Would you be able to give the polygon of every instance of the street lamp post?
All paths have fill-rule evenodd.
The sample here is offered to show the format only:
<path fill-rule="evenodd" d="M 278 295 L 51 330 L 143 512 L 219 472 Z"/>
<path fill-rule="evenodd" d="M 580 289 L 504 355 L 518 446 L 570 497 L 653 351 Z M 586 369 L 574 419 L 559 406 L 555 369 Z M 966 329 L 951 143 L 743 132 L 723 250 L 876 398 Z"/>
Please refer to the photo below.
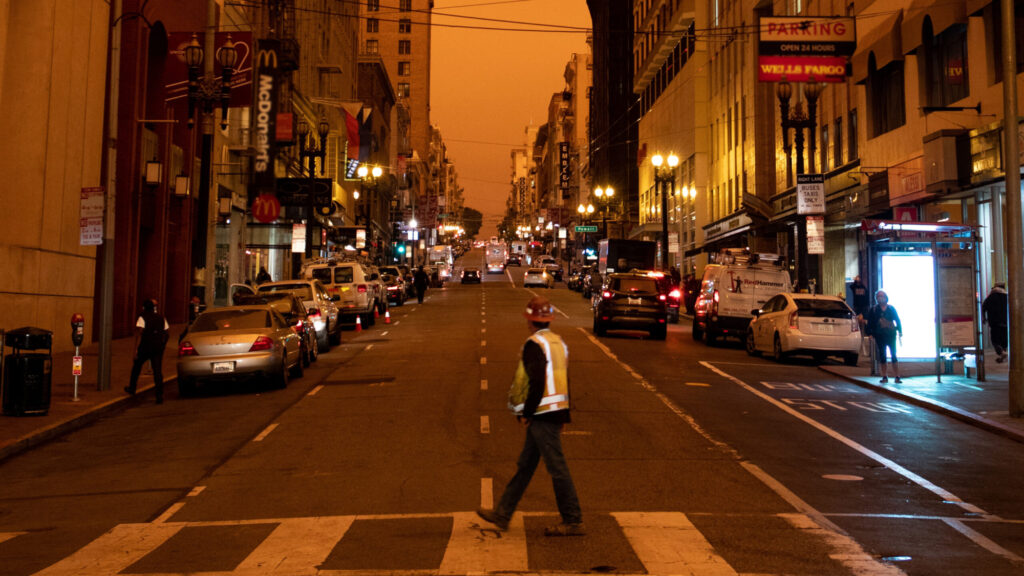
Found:
<path fill-rule="evenodd" d="M 815 172 L 816 139 L 815 135 L 817 104 L 823 86 L 812 78 L 804 87 L 803 92 L 807 102 L 808 114 L 804 114 L 801 102 L 797 103 L 791 113 L 789 102 L 792 95 L 792 87 L 784 75 L 776 90 L 779 101 L 783 136 L 783 147 L 787 157 L 787 186 L 793 186 L 792 161 L 792 147 L 790 146 L 788 133 L 790 129 L 794 129 L 794 141 L 796 148 L 796 172 L 798 176 L 804 174 L 804 129 L 809 131 L 808 158 L 811 172 Z M 806 289 L 809 283 L 807 245 L 806 216 L 799 219 L 798 228 L 797 264 L 798 284 L 800 289 Z"/>
<path fill-rule="evenodd" d="M 361 165 L 356 172 L 361 181 L 360 188 L 370 192 L 375 192 L 377 187 L 379 178 L 383 175 L 383 169 L 379 166 L 374 166 L 371 168 L 366 165 Z M 367 204 L 368 209 L 360 211 L 357 206 L 355 222 L 358 227 L 359 221 L 358 221 L 360 212 L 363 212 L 363 220 L 366 226 L 367 243 L 369 239 L 371 225 L 372 205 L 370 197 L 365 195 L 359 205 Z M 360 201 L 360 191 L 355 191 L 354 196 L 355 200 Z"/>
<path fill-rule="evenodd" d="M 674 188 L 675 170 L 679 163 L 679 158 L 674 154 L 669 154 L 667 159 L 656 153 L 651 160 L 655 173 L 655 181 L 660 191 L 662 239 L 662 270 L 666 272 L 669 268 L 668 219 L 667 195 Z"/>
<path fill-rule="evenodd" d="M 603 223 L 602 235 L 608 239 L 607 219 L 609 204 L 610 204 L 615 193 L 615 189 L 610 186 L 603 188 L 599 187 L 595 188 L 594 193 L 598 201 L 602 205 Z"/>
<path fill-rule="evenodd" d="M 315 191 L 316 159 L 320 159 L 321 174 L 323 174 L 326 152 L 327 138 L 330 127 L 325 117 L 322 117 L 317 126 L 317 137 L 310 137 L 310 125 L 301 119 L 297 127 L 299 150 L 299 156 L 308 162 L 308 176 L 310 183 L 306 205 L 305 256 L 309 260 L 312 256 L 313 224 L 315 220 L 314 201 Z"/>

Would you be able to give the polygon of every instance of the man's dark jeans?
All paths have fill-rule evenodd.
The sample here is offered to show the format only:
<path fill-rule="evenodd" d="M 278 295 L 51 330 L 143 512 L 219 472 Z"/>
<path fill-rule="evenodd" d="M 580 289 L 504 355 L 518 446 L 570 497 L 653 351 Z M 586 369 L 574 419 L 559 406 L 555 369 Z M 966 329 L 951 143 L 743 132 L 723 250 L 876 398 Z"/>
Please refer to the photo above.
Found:
<path fill-rule="evenodd" d="M 148 349 L 142 346 L 138 349 L 136 357 L 133 362 L 128 390 L 130 394 L 135 394 L 137 388 L 137 384 L 142 368 L 146 361 L 149 361 L 151 365 L 155 387 L 156 398 L 158 402 L 162 402 L 164 389 L 162 371 L 162 362 L 164 350 L 163 345 L 157 349 Z"/>
<path fill-rule="evenodd" d="M 573 524 L 582 522 L 581 511 L 573 481 L 563 454 L 560 438 L 562 425 L 541 420 L 532 420 L 527 428 L 525 443 L 517 463 L 517 472 L 508 484 L 495 511 L 496 515 L 505 520 L 510 519 L 530 482 L 540 459 L 543 458 L 547 470 L 552 479 L 556 500 L 563 523 Z"/>

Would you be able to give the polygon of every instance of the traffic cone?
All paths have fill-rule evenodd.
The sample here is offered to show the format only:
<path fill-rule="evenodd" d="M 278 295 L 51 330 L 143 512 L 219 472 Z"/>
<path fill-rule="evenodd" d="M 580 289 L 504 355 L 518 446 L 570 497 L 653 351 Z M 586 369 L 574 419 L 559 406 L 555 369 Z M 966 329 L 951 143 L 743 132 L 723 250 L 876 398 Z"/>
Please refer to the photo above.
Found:
<path fill-rule="evenodd" d="M 374 307 L 374 317 L 375 319 L 379 318 L 379 309 L 376 307 Z"/>
<path fill-rule="evenodd" d="M 385 314 L 385 318 L 384 323 L 387 324 L 391 324 L 391 319 L 389 309 Z"/>
<path fill-rule="evenodd" d="M 361 316 L 356 316 L 356 324 L 355 331 L 357 332 L 361 332 L 362 330 Z"/>

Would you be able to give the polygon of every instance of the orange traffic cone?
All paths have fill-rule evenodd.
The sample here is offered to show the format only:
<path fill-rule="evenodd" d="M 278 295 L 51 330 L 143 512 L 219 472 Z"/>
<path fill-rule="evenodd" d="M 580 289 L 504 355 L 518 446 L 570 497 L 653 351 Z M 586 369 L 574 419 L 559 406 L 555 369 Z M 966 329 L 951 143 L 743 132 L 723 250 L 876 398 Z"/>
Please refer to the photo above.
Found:
<path fill-rule="evenodd" d="M 387 324 L 391 324 L 391 319 L 389 309 L 385 314 L 385 318 L 384 323 Z"/>
<path fill-rule="evenodd" d="M 356 316 L 356 324 L 355 331 L 357 332 L 361 332 L 362 330 L 361 316 Z"/>
<path fill-rule="evenodd" d="M 376 307 L 374 307 L 374 317 L 375 319 L 380 317 L 379 313 L 379 309 Z"/>

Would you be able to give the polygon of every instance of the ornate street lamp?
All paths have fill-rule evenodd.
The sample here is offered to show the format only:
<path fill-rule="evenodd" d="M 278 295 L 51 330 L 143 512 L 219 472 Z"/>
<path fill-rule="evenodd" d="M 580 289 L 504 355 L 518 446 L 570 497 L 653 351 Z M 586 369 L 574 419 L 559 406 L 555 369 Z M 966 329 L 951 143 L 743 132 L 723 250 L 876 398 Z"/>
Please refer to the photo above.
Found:
<path fill-rule="evenodd" d="M 674 154 L 669 154 L 667 159 L 656 153 L 651 160 L 654 170 L 655 181 L 661 197 L 662 253 L 662 267 L 664 272 L 669 269 L 668 220 L 667 196 L 670 190 L 674 189 L 675 169 L 679 163 L 679 158 Z"/>
<path fill-rule="evenodd" d="M 221 104 L 221 130 L 226 129 L 231 90 L 231 80 L 237 60 L 237 51 L 229 33 L 226 43 L 217 51 L 217 57 L 222 69 L 221 78 L 201 74 L 201 68 L 205 58 L 205 53 L 198 40 L 197 34 L 193 34 L 191 41 L 184 50 L 184 57 L 188 72 L 188 116 L 187 123 L 189 128 L 193 128 L 196 107 L 206 114 L 212 114 L 216 105 Z"/>
<path fill-rule="evenodd" d="M 307 259 L 312 257 L 313 224 L 315 220 L 314 212 L 316 187 L 312 181 L 316 175 L 317 159 L 320 159 L 320 173 L 324 173 L 327 139 L 331 127 L 323 115 L 317 125 L 317 136 L 311 135 L 311 127 L 304 119 L 298 122 L 297 129 L 300 163 L 304 159 L 307 163 L 308 176 L 310 180 L 308 188 L 305 255 Z"/>
<path fill-rule="evenodd" d="M 608 186 L 603 188 L 599 187 L 595 188 L 594 194 L 602 208 L 603 218 L 603 227 L 602 232 L 605 238 L 608 238 L 607 219 L 609 206 L 614 196 L 615 192 L 614 187 Z"/>

